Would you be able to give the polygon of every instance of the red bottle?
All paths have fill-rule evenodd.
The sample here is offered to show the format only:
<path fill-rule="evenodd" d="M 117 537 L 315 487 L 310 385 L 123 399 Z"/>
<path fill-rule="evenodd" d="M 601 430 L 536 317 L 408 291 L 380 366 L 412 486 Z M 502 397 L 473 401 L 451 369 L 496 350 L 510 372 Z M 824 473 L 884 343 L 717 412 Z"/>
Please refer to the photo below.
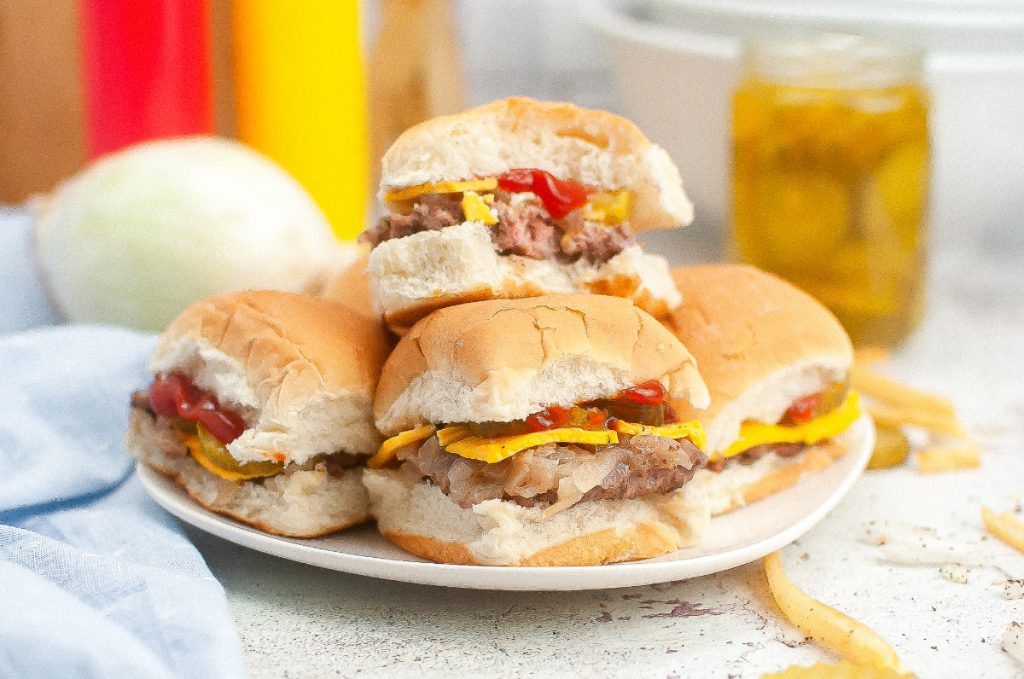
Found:
<path fill-rule="evenodd" d="M 85 95 L 87 152 L 91 158 L 149 138 L 211 133 L 213 128 L 210 75 L 207 0 L 82 0 L 82 63 Z"/>

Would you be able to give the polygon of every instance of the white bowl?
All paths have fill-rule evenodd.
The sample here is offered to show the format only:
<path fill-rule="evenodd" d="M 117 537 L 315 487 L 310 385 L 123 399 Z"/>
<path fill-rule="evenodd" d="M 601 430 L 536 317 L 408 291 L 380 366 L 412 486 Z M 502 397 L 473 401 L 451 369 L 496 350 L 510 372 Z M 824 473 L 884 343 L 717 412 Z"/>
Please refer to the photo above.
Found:
<path fill-rule="evenodd" d="M 697 234 L 716 239 L 728 221 L 729 201 L 731 98 L 741 72 L 740 55 L 744 38 L 787 30 L 844 30 L 886 36 L 926 48 L 926 76 L 932 99 L 932 241 L 937 248 L 974 247 L 992 239 L 1024 251 L 1024 229 L 1017 227 L 1024 206 L 1024 5 L 997 1 L 913 0 L 883 4 L 875 0 L 841 3 L 818 0 L 812 3 L 775 0 L 657 0 L 619 9 L 601 4 L 591 4 L 591 21 L 611 49 L 622 109 L 653 139 L 666 148 L 680 166 L 687 189 L 697 208 Z"/>

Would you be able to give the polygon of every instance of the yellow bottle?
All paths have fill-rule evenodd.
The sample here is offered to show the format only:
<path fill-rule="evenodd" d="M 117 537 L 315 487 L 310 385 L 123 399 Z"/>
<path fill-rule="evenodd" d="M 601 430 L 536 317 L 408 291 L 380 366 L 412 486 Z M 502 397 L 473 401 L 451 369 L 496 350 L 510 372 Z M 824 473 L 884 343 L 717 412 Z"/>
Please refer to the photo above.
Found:
<path fill-rule="evenodd" d="M 307 188 L 332 224 L 336 234 L 343 239 L 355 239 L 365 226 L 368 186 L 367 127 L 357 2 L 330 0 L 245 0 L 232 3 L 237 120 L 240 139 L 278 162 Z"/>
<path fill-rule="evenodd" d="M 733 99 L 733 248 L 738 258 L 780 275 L 815 295 L 838 316 L 857 345 L 895 345 L 917 325 L 922 312 L 929 157 L 927 97 L 922 85 L 919 54 L 849 36 L 824 36 L 816 39 L 754 43 L 747 50 L 747 74 Z"/>

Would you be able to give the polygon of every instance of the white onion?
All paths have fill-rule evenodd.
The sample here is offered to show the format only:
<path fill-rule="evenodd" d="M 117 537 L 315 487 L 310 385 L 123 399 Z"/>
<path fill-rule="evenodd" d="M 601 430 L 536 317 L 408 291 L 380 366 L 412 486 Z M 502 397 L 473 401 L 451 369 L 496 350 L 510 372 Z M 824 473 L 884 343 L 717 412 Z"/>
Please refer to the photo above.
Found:
<path fill-rule="evenodd" d="M 356 255 L 345 252 L 333 236 L 326 218 L 306 191 L 277 165 L 241 144 L 219 138 L 197 137 L 150 142 L 104 157 L 62 185 L 41 206 L 37 229 L 37 255 L 57 306 L 69 321 L 111 323 L 149 330 L 160 330 L 190 303 L 215 294 L 237 289 L 275 289 L 298 292 L 315 288 Z"/>
<path fill-rule="evenodd" d="M 544 509 L 542 513 L 544 517 L 550 517 L 572 506 L 581 500 L 583 496 L 583 492 L 576 486 L 571 477 L 564 477 L 558 482 L 557 497 L 557 501 Z"/>
<path fill-rule="evenodd" d="M 618 458 L 612 455 L 604 455 L 597 458 L 591 459 L 583 462 L 572 471 L 572 480 L 577 488 L 584 493 L 599 485 L 615 467 Z"/>

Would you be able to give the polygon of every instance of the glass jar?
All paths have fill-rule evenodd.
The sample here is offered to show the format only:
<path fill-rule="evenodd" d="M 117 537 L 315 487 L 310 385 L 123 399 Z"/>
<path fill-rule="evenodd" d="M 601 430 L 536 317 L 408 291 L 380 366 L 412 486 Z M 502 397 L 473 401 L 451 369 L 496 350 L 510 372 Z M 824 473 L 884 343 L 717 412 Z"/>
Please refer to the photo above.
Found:
<path fill-rule="evenodd" d="M 921 319 L 923 304 L 926 220 L 929 168 L 928 101 L 922 82 L 922 63 L 919 53 L 855 36 L 826 35 L 810 38 L 751 42 L 745 53 L 746 74 L 733 99 L 733 249 L 736 258 L 782 276 L 817 297 L 838 316 L 857 345 L 893 346 L 905 338 Z"/>

